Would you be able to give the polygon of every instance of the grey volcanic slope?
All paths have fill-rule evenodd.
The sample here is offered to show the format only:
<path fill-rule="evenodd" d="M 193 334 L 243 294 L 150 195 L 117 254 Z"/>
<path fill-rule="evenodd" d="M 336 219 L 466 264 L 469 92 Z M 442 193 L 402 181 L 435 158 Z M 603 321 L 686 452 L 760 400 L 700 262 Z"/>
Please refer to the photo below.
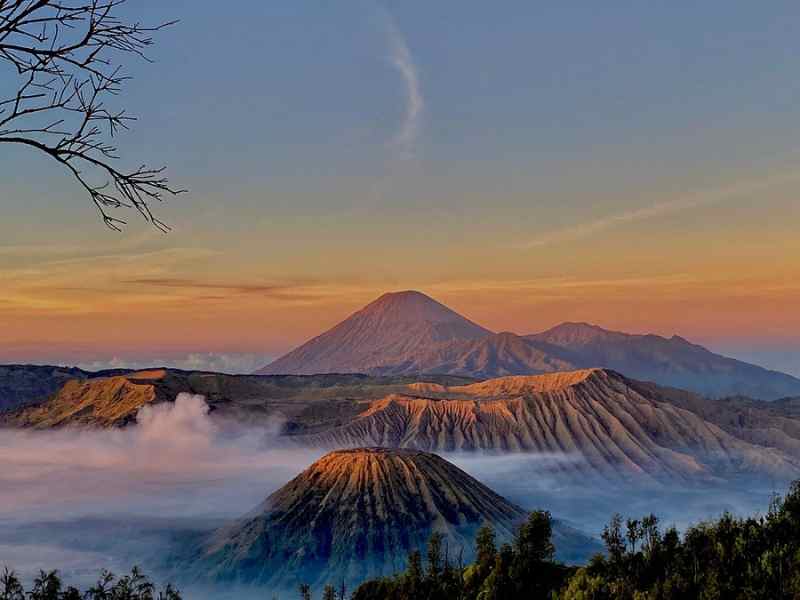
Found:
<path fill-rule="evenodd" d="M 347 581 L 351 588 L 366 578 L 390 574 L 404 569 L 409 551 L 423 549 L 433 531 L 445 534 L 451 557 L 463 549 L 465 560 L 472 556 L 474 536 L 481 524 L 492 524 L 502 542 L 510 539 L 516 525 L 526 517 L 527 513 L 439 456 L 419 451 L 363 448 L 335 451 L 325 456 L 275 493 L 247 516 L 211 535 L 200 547 L 191 561 L 187 571 L 203 578 L 234 583 L 267 585 L 276 588 L 291 588 L 304 581 L 317 585 Z M 598 548 L 594 540 L 556 522 L 554 540 L 556 547 L 583 548 L 583 558 Z"/>
<path fill-rule="evenodd" d="M 678 336 L 667 338 L 655 335 L 634 335 L 607 330 L 585 323 L 564 323 L 550 330 L 524 337 L 526 339 L 560 348 L 580 368 L 599 367 L 617 370 L 632 378 L 655 382 L 661 385 L 690 390 L 710 397 L 741 396 L 771 400 L 800 394 L 800 380 L 789 375 L 716 354 L 701 346 L 693 344 Z"/>
<path fill-rule="evenodd" d="M 328 331 L 313 339 L 257 372 L 259 374 L 304 374 L 362 372 L 380 374 L 385 366 L 406 364 L 413 361 L 417 354 L 439 344 L 460 340 L 475 340 L 491 335 L 490 331 L 470 321 L 425 295 L 414 291 L 385 294 Z"/>
<path fill-rule="evenodd" d="M 564 460 L 554 462 L 552 468 L 565 474 L 659 480 L 670 479 L 693 480 L 765 474 L 787 480 L 800 475 L 800 454 L 788 441 L 775 448 L 767 436 L 746 435 L 741 431 L 727 430 L 688 409 L 667 401 L 665 397 L 612 371 L 594 369 L 536 376 L 506 377 L 464 386 L 449 387 L 421 384 L 412 387 L 407 394 L 393 394 L 377 401 L 348 424 L 310 435 L 296 437 L 296 442 L 319 447 L 349 447 L 370 445 L 440 451 L 482 450 L 506 452 L 535 452 L 545 456 L 562 456 Z"/>

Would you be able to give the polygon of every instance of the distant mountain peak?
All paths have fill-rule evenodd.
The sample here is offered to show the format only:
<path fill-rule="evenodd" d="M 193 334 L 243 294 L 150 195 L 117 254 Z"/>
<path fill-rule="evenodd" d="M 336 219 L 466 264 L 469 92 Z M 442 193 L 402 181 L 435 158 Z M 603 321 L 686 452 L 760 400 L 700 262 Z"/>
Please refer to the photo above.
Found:
<path fill-rule="evenodd" d="M 413 290 L 402 291 L 385 293 L 355 314 L 363 314 L 381 315 L 385 318 L 406 321 L 446 322 L 464 320 L 462 316 L 439 302 L 421 292 Z"/>
<path fill-rule="evenodd" d="M 552 343 L 572 343 L 590 342 L 601 338 L 626 336 L 626 334 L 609 330 L 594 324 L 586 322 L 564 322 L 536 336 Z"/>
<path fill-rule="evenodd" d="M 788 375 L 768 370 L 716 354 L 679 336 L 665 337 L 653 334 L 632 334 L 610 330 L 589 322 L 567 321 L 540 333 L 521 336 L 509 332 L 493 333 L 419 291 L 405 290 L 384 294 L 337 325 L 260 370 L 257 374 L 290 374 L 361 373 L 373 375 L 396 375 L 445 374 L 485 379 L 511 375 L 531 375 L 596 367 L 612 369 L 632 378 L 689 390 L 713 397 L 745 395 L 765 400 L 800 395 L 800 380 Z"/>
<path fill-rule="evenodd" d="M 488 337 L 492 332 L 469 320 L 432 298 L 418 291 L 409 290 L 384 294 L 331 329 L 304 344 L 260 370 L 258 374 L 306 374 L 358 372 L 375 373 L 398 364 L 408 364 L 433 346 L 459 341 L 474 340 Z"/>

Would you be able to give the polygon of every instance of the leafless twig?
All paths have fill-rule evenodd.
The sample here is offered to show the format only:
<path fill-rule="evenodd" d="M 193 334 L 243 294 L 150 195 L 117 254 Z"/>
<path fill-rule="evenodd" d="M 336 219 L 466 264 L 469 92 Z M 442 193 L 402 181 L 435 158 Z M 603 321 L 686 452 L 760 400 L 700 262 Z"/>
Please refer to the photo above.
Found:
<path fill-rule="evenodd" d="M 19 144 L 39 150 L 62 164 L 87 192 L 107 227 L 119 231 L 127 223 L 109 212 L 114 209 L 129 208 L 137 210 L 147 221 L 163 231 L 170 229 L 151 212 L 150 203 L 186 191 L 171 187 L 162 168 L 151 168 L 144 165 L 128 172 L 113 166 L 119 157 L 113 139 L 135 119 L 123 109 L 117 110 L 107 107 L 106 100 L 119 94 L 122 86 L 128 79 L 119 63 L 122 56 L 133 54 L 147 61 L 144 51 L 153 43 L 152 35 L 175 22 L 151 26 L 127 22 L 118 16 L 120 7 L 128 0 L 0 0 L 0 65 L 10 66 L 17 76 L 17 89 L 0 95 L 0 143 Z M 99 175 L 106 181 L 98 184 L 88 178 Z"/>

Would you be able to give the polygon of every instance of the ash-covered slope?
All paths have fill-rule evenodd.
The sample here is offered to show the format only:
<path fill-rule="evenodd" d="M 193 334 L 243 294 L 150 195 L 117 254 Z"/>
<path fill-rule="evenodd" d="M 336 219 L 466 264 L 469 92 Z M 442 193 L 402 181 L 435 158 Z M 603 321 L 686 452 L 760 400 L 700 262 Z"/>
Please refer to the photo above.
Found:
<path fill-rule="evenodd" d="M 472 555 L 475 532 L 483 524 L 493 525 L 501 542 L 510 539 L 516 525 L 526 517 L 526 512 L 497 494 L 458 468 L 436 455 L 418 451 L 374 448 L 332 451 L 271 496 L 251 513 L 230 526 L 217 531 L 204 542 L 190 561 L 187 571 L 197 577 L 240 584 L 254 584 L 290 589 L 302 581 L 317 585 L 346 581 L 351 588 L 365 578 L 391 574 L 404 569 L 409 551 L 423 549 L 433 531 L 444 533 L 451 557 L 463 550 L 465 559 Z M 585 556 L 597 549 L 594 540 L 556 522 L 554 540 L 556 548 L 584 548 Z"/>
<path fill-rule="evenodd" d="M 414 290 L 385 294 L 331 329 L 260 370 L 258 374 L 305 374 L 354 372 L 380 374 L 399 373 L 395 366 L 413 363 L 419 354 L 443 343 L 480 339 L 491 335 L 490 331 L 470 321 L 427 296 Z"/>
<path fill-rule="evenodd" d="M 368 445 L 415 448 L 431 451 L 484 450 L 504 452 L 535 452 L 545 456 L 564 458 L 553 462 L 552 468 L 572 475 L 597 474 L 610 477 L 665 479 L 697 479 L 736 476 L 747 474 L 791 478 L 800 474 L 800 456 L 786 445 L 782 451 L 754 438 L 742 439 L 685 408 L 679 407 L 616 372 L 595 369 L 537 376 L 506 377 L 464 386 L 416 386 L 406 394 L 394 394 L 372 403 L 369 409 L 345 425 L 296 439 L 302 443 L 322 447 L 348 447 Z"/>
<path fill-rule="evenodd" d="M 581 368 L 598 367 L 613 369 L 632 378 L 688 390 L 711 397 L 740 396 L 770 400 L 800 394 L 800 380 L 789 375 L 716 354 L 679 336 L 668 338 L 655 335 L 634 335 L 607 330 L 587 323 L 565 323 L 541 333 L 525 336 L 525 339 L 558 348 L 568 356 L 573 364 Z"/>

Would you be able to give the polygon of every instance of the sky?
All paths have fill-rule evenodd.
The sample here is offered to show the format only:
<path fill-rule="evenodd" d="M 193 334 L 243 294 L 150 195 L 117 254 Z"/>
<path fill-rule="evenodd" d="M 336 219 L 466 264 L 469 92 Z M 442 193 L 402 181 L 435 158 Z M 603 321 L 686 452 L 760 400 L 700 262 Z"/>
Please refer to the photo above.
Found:
<path fill-rule="evenodd" d="M 151 23 L 179 19 L 181 23 L 159 34 L 149 62 L 129 61 L 131 80 L 116 101 L 140 118 L 120 139 L 121 165 L 166 164 L 172 181 L 190 192 L 154 209 L 174 229 L 166 236 L 134 217 L 121 235 L 104 229 L 80 189 L 51 161 L 25 149 L 0 147 L 0 362 L 43 362 L 94 366 L 163 364 L 234 371 L 251 370 L 334 324 L 387 290 L 420 289 L 488 328 L 530 334 L 566 320 L 592 322 L 612 329 L 682 336 L 724 353 L 800 375 L 800 71 L 800 5 L 787 1 L 634 2 L 592 3 L 473 2 L 238 1 L 235 11 L 206 0 L 129 0 L 129 16 Z M 0 90 L 14 83 L 12 74 L 0 67 Z"/>

